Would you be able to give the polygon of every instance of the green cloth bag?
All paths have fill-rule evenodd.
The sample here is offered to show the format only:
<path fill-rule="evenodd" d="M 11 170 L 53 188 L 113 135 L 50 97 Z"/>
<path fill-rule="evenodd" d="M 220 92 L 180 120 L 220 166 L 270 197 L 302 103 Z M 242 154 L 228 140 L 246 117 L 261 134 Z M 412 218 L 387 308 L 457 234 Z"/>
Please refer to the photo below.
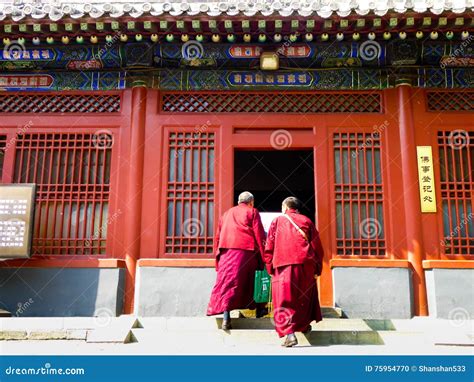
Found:
<path fill-rule="evenodd" d="M 254 293 L 254 301 L 257 303 L 266 303 L 271 301 L 271 277 L 265 269 L 263 270 L 258 270 L 255 272 Z"/>

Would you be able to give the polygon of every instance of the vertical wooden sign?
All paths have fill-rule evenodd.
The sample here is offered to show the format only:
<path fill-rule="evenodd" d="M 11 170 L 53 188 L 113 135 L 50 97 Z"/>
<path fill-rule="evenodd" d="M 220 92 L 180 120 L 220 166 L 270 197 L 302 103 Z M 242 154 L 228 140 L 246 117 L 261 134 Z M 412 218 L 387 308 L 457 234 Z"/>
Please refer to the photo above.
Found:
<path fill-rule="evenodd" d="M 437 211 L 436 200 L 436 195 L 434 177 L 433 163 L 432 150 L 431 146 L 417 146 L 417 155 L 418 171 L 420 195 L 421 212 L 426 213 L 432 213 Z"/>

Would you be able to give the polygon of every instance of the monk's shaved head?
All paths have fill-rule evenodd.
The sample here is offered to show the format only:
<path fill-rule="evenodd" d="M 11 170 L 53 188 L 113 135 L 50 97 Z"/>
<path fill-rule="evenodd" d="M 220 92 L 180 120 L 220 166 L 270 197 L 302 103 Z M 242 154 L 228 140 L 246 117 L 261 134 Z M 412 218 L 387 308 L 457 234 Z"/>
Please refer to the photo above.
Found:
<path fill-rule="evenodd" d="M 302 204 L 300 200 L 298 198 L 294 197 L 290 196 L 292 197 L 287 197 L 281 204 L 289 209 L 300 210 Z"/>
<path fill-rule="evenodd" d="M 254 195 L 247 191 L 245 191 L 241 193 L 238 198 L 238 202 L 239 204 L 242 203 L 248 204 L 254 201 Z"/>

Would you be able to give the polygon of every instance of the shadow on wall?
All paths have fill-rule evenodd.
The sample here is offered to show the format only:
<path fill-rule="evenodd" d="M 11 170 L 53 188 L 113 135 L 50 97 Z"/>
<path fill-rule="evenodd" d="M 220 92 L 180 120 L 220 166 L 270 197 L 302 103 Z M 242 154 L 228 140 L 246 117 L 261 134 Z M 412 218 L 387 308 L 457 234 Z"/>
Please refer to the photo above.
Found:
<path fill-rule="evenodd" d="M 125 269 L 110 268 L 0 268 L 0 308 L 10 311 L 13 317 L 84 316 L 116 316 L 122 313 Z"/>

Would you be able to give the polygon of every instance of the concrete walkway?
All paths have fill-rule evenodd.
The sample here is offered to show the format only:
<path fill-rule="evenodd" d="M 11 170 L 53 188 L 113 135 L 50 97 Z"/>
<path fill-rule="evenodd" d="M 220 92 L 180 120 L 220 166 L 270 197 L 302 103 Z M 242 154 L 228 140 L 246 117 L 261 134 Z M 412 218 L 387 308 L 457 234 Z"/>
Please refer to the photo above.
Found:
<path fill-rule="evenodd" d="M 83 341 L 50 341 L 46 344 L 42 341 L 11 341 L 0 343 L 0 354 L 5 355 L 280 355 L 419 355 L 474 355 L 474 351 L 472 347 L 425 345 L 427 346 L 413 346 L 408 339 L 403 347 L 390 345 L 365 345 L 361 346 L 353 345 L 310 346 L 300 345 L 296 347 L 287 349 L 277 345 L 273 346 L 249 344 L 213 346 L 209 346 L 206 342 L 199 344 L 190 337 L 185 344 L 156 343 L 132 343 L 128 344 L 106 343 L 87 343 Z"/>
<path fill-rule="evenodd" d="M 75 354 L 100 354 L 104 355 L 127 354 L 258 354 L 309 354 L 406 355 L 427 354 L 446 355 L 451 354 L 474 355 L 474 321 L 462 321 L 437 320 L 424 317 L 416 317 L 410 320 L 391 320 L 327 319 L 313 326 L 311 334 L 307 336 L 298 333 L 299 346 L 291 349 L 282 348 L 270 319 L 233 319 L 233 330 L 226 332 L 219 329 L 220 318 L 196 317 L 149 318 L 126 316 L 121 317 L 69 318 L 0 318 L 0 354 L 6 355 Z"/>

